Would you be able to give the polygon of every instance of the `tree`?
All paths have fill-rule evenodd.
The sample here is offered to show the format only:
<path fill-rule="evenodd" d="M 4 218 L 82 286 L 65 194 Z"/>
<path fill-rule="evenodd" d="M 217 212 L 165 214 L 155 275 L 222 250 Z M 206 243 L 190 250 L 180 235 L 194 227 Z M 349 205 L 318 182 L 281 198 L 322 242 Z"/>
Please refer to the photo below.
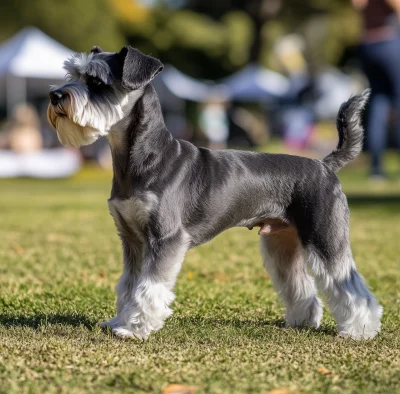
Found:
<path fill-rule="evenodd" d="M 151 8 L 147 18 L 135 23 L 130 22 L 127 14 L 120 22 L 121 28 L 129 43 L 145 52 L 161 58 L 164 62 L 173 64 L 183 71 L 195 77 L 214 79 L 222 77 L 245 64 L 248 60 L 248 48 L 252 40 L 251 28 L 252 24 L 251 20 L 244 12 L 227 12 L 218 21 L 213 19 L 209 16 L 185 9 L 175 10 L 162 5 Z"/>
<path fill-rule="evenodd" d="M 87 51 L 96 44 L 112 51 L 125 45 L 125 39 L 118 26 L 116 18 L 106 0 L 65 0 L 61 1 L 51 0 L 16 0 L 12 1 L 1 1 L 0 6 L 0 40 L 4 40 L 25 26 L 34 25 L 55 39 L 72 49 L 78 51 Z"/>
<path fill-rule="evenodd" d="M 184 8 L 206 15 L 220 22 L 226 13 L 235 11 L 246 13 L 250 18 L 252 26 L 252 41 L 248 48 L 248 61 L 256 61 L 271 66 L 271 48 L 275 40 L 283 35 L 290 33 L 299 33 L 304 36 L 307 42 L 307 54 L 313 64 L 319 65 L 338 62 L 346 46 L 353 45 L 357 42 L 360 29 L 359 19 L 351 7 L 349 0 L 264 0 L 187 0 L 184 4 Z"/>

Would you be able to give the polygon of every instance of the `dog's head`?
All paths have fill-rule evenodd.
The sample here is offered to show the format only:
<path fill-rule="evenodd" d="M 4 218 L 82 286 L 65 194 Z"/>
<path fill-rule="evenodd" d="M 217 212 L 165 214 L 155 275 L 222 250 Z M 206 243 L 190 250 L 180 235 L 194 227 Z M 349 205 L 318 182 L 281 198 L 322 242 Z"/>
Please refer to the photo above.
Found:
<path fill-rule="evenodd" d="M 138 50 L 127 45 L 117 53 L 103 52 L 99 47 L 95 47 L 88 53 L 78 53 L 74 55 L 64 63 L 64 67 L 67 72 L 67 82 L 60 86 L 50 86 L 50 103 L 48 109 L 48 120 L 56 130 L 62 144 L 75 147 L 91 144 L 101 136 L 107 135 L 111 129 L 127 119 L 134 105 L 143 93 L 145 86 L 163 69 L 163 65 L 158 59 L 145 55 Z"/>

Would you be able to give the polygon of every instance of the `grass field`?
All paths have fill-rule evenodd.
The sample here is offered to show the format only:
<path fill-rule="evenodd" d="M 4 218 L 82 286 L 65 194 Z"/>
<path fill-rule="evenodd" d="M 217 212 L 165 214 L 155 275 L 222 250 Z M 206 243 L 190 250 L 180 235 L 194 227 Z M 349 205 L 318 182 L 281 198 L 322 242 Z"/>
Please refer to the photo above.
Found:
<path fill-rule="evenodd" d="M 400 393 L 400 182 L 394 179 L 386 185 L 368 185 L 360 161 L 340 174 L 351 206 L 351 238 L 357 266 L 384 305 L 383 331 L 375 340 L 359 342 L 337 338 L 333 319 L 326 312 L 320 331 L 284 329 L 283 309 L 261 264 L 256 230 L 234 229 L 221 235 L 208 244 L 189 252 L 176 286 L 175 312 L 161 331 L 151 336 L 147 342 L 117 339 L 97 325 L 113 315 L 115 299 L 114 288 L 121 271 L 120 245 L 106 203 L 110 187 L 111 174 L 87 169 L 72 179 L 63 181 L 0 180 L 0 393 L 92 393 L 108 392 L 131 393 L 160 393 L 167 384 L 176 383 L 197 387 L 196 393 L 266 393 L 274 389 L 286 389 L 280 393 Z"/>

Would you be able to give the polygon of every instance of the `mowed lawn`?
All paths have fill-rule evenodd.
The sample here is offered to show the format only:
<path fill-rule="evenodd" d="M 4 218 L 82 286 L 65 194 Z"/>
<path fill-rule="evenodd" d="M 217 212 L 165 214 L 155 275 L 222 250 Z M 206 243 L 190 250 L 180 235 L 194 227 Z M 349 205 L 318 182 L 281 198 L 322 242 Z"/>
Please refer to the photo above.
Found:
<path fill-rule="evenodd" d="M 340 174 L 351 206 L 351 237 L 354 255 L 359 269 L 385 308 L 382 333 L 374 340 L 360 342 L 337 338 L 334 321 L 326 310 L 321 328 L 298 330 L 284 328 L 284 310 L 261 264 L 256 230 L 231 229 L 206 245 L 189 251 L 177 283 L 173 316 L 167 320 L 165 327 L 145 342 L 118 339 L 98 327 L 98 323 L 115 315 L 115 286 L 122 267 L 120 244 L 106 202 L 110 189 L 111 173 L 88 168 L 70 180 L 60 181 L 10 180 L 0 182 L 0 393 L 160 393 L 168 384 L 177 383 L 195 387 L 198 393 L 266 393 L 274 389 L 286 389 L 280 393 L 400 393 L 400 182 L 394 179 L 385 185 L 369 185 L 361 160 Z"/>

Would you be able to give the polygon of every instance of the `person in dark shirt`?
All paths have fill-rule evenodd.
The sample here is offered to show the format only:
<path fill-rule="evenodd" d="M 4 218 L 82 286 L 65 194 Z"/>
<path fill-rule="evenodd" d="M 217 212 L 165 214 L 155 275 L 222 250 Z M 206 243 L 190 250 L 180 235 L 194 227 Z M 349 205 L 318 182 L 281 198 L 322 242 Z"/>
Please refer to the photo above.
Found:
<path fill-rule="evenodd" d="M 380 179 L 385 177 L 382 165 L 382 158 L 387 142 L 387 128 L 392 104 L 395 108 L 397 117 L 396 126 L 397 145 L 400 149 L 400 39 L 399 28 L 400 0 L 352 0 L 353 4 L 361 13 L 364 26 L 361 40 L 360 55 L 362 66 L 370 84 L 371 90 L 370 109 L 367 124 L 367 142 L 372 158 L 372 164 L 371 177 Z"/>

